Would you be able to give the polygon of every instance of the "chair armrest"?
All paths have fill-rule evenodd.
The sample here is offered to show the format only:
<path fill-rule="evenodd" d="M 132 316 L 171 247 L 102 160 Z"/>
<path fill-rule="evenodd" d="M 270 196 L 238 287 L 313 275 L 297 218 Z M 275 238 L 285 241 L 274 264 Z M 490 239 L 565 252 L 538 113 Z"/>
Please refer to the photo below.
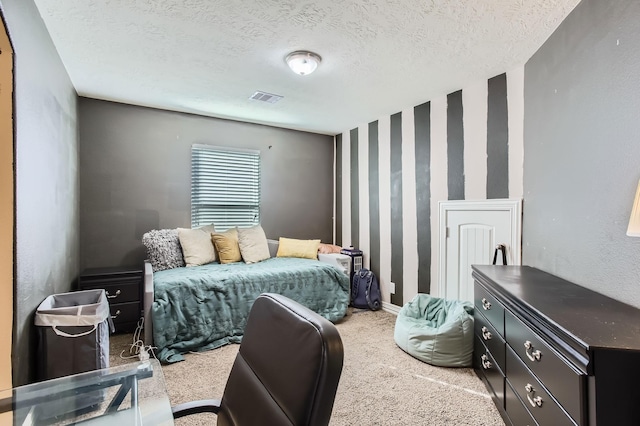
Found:
<path fill-rule="evenodd" d="M 193 401 L 176 405 L 172 407 L 173 418 L 176 419 L 193 414 L 206 413 L 208 412 L 217 414 L 219 412 L 221 400 L 196 400 L 198 401 Z"/>
<path fill-rule="evenodd" d="M 144 329 L 144 341 L 145 345 L 153 346 L 153 333 L 151 311 L 154 300 L 153 273 L 153 269 L 151 263 L 145 260 L 144 265 L 144 284 L 143 307 Z"/>

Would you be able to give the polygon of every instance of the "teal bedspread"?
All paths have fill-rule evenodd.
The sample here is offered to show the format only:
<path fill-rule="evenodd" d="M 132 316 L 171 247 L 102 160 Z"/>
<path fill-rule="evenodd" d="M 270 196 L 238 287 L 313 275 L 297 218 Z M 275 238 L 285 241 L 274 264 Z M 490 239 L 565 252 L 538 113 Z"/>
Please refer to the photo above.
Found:
<path fill-rule="evenodd" d="M 241 262 L 228 264 L 211 264 L 187 268 L 186 267 L 154 272 L 153 276 L 154 290 L 154 301 L 152 309 L 154 344 L 157 348 L 157 355 L 161 362 L 174 362 L 184 360 L 182 353 L 213 349 L 229 343 L 240 343 L 249 313 L 255 299 L 262 293 L 268 292 L 281 294 L 298 302 L 333 322 L 345 316 L 349 300 L 349 278 L 342 271 L 331 265 L 315 260 L 295 258 L 272 258 L 250 265 Z"/>

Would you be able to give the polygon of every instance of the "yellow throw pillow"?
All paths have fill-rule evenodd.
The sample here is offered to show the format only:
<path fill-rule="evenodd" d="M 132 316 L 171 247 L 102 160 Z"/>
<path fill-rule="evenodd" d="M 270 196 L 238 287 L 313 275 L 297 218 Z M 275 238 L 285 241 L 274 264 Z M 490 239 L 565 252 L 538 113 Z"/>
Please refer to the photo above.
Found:
<path fill-rule="evenodd" d="M 277 255 L 277 257 L 293 257 L 313 259 L 317 259 L 318 250 L 320 243 L 320 239 L 314 240 L 302 240 L 285 238 L 281 237 L 279 240 L 279 245 Z"/>
<path fill-rule="evenodd" d="M 216 248 L 221 265 L 222 264 L 237 262 L 242 260 L 241 254 L 238 242 L 238 236 L 236 227 L 221 233 L 213 233 L 211 238 Z"/>

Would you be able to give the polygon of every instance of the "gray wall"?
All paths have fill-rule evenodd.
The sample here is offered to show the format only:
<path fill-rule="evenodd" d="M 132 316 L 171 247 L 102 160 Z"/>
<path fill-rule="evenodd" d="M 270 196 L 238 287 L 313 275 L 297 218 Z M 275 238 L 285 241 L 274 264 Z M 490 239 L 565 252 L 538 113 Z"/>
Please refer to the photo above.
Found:
<path fill-rule="evenodd" d="M 78 198 L 79 194 L 77 132 L 77 95 L 32 0 L 2 0 L 1 5 L 15 53 L 15 93 L 16 199 L 16 245 L 15 320 L 12 364 L 14 385 L 24 384 L 34 378 L 33 361 L 36 353 L 33 314 L 40 303 L 47 295 L 69 291 L 78 272 L 79 252 L 78 232 L 79 226 Z"/>
<path fill-rule="evenodd" d="M 261 210 L 261 223 L 268 237 L 321 238 L 325 243 L 332 240 L 333 184 L 333 137 L 258 125 L 140 107 L 85 98 L 79 99 L 80 134 L 80 167 L 81 187 L 80 206 L 81 264 L 82 268 L 139 264 L 146 257 L 141 241 L 142 233 L 152 229 L 190 227 L 190 147 L 195 143 L 230 146 L 260 150 L 262 179 Z"/>
<path fill-rule="evenodd" d="M 640 25 L 640 2 L 633 0 L 583 0 L 525 66 L 525 124 L 523 262 L 633 305 L 640 307 L 640 239 L 625 236 L 636 186 L 640 177 Z"/>

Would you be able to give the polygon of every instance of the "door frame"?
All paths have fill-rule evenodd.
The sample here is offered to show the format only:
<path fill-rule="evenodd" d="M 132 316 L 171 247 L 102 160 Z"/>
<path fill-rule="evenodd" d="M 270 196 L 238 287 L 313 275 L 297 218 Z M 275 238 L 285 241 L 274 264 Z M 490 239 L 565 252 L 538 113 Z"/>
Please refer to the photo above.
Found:
<path fill-rule="evenodd" d="M 456 200 L 440 201 L 439 204 L 438 230 L 439 234 L 438 255 L 439 259 L 438 272 L 438 296 L 443 296 L 446 292 L 446 250 L 447 230 L 445 218 L 449 211 L 508 211 L 510 215 L 512 226 L 512 238 L 510 244 L 512 255 L 512 263 L 520 266 L 522 257 L 522 199 L 490 199 L 488 200 Z"/>
<path fill-rule="evenodd" d="M 14 121 L 15 111 L 14 106 L 15 80 L 14 51 L 7 29 L 4 13 L 0 10 L 0 78 L 3 86 L 0 95 L 0 206 L 0 356 L 0 389 L 9 389 L 13 386 L 12 375 L 13 326 L 15 275 L 15 138 Z M 12 417 L 0 414 L 0 424 Z"/>

